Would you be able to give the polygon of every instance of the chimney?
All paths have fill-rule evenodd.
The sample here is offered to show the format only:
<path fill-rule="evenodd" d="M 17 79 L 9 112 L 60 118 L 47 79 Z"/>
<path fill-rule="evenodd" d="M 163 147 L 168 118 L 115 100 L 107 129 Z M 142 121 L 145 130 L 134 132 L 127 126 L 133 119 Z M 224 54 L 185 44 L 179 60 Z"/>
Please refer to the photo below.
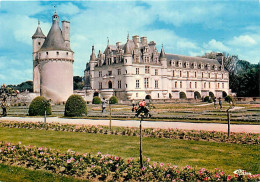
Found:
<path fill-rule="evenodd" d="M 70 48 L 70 22 L 68 21 L 62 21 L 62 35 L 65 41 L 66 47 L 69 48 Z"/>
<path fill-rule="evenodd" d="M 139 36 L 137 35 L 133 36 L 132 35 L 132 39 L 136 45 L 137 44 L 139 43 Z"/>
<path fill-rule="evenodd" d="M 143 45 L 147 45 L 147 37 L 141 37 L 141 42 Z"/>

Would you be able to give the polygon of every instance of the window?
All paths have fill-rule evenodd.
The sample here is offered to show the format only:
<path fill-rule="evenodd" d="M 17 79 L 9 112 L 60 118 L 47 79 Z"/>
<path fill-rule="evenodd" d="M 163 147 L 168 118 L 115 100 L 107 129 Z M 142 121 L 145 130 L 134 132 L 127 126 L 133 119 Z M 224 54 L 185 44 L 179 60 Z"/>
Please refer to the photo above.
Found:
<path fill-rule="evenodd" d="M 215 75 L 215 79 L 217 79 L 217 72 Z"/>
<path fill-rule="evenodd" d="M 209 88 L 211 88 L 211 83 L 209 81 Z"/>
<path fill-rule="evenodd" d="M 204 84 L 204 88 L 206 88 L 206 81 Z"/>
<path fill-rule="evenodd" d="M 112 71 L 108 71 L 108 75 L 111 76 L 112 75 Z"/>
<path fill-rule="evenodd" d="M 180 88 L 182 88 L 182 82 L 180 82 Z"/>
<path fill-rule="evenodd" d="M 102 77 L 102 71 L 99 71 L 99 77 Z"/>
<path fill-rule="evenodd" d="M 139 72 L 139 68 L 136 68 L 136 73 L 138 76 Z"/>
<path fill-rule="evenodd" d="M 222 78 L 223 80 L 224 76 L 222 73 Z"/>
<path fill-rule="evenodd" d="M 155 88 L 158 88 L 158 80 L 155 80 Z"/>
<path fill-rule="evenodd" d="M 136 97 L 138 97 L 138 93 L 136 93 Z"/>
<path fill-rule="evenodd" d="M 158 69 L 155 69 L 155 75 L 158 75 Z"/>
<path fill-rule="evenodd" d="M 99 82 L 99 89 L 102 89 L 102 82 Z"/>
<path fill-rule="evenodd" d="M 125 84 L 125 88 L 127 88 L 127 84 Z"/>
<path fill-rule="evenodd" d="M 190 82 L 190 88 L 192 88 L 192 82 Z"/>
<path fill-rule="evenodd" d="M 217 88 L 220 88 L 220 85 L 219 82 Z"/>
<path fill-rule="evenodd" d="M 48 55 L 48 52 L 46 52 L 46 55 Z"/>
<path fill-rule="evenodd" d="M 67 55 L 70 53 L 66 52 L 66 56 Z"/>
<path fill-rule="evenodd" d="M 189 72 L 187 72 L 187 78 L 189 78 Z"/>
<path fill-rule="evenodd" d="M 180 70 L 180 77 L 182 77 L 182 72 Z"/>
<path fill-rule="evenodd" d="M 125 59 L 125 63 L 127 63 L 127 59 Z"/>
<path fill-rule="evenodd" d="M 208 78 L 210 78 L 210 73 L 208 73 Z"/>
<path fill-rule="evenodd" d="M 172 74 L 174 78 L 175 76 L 175 72 L 174 69 L 172 73 L 174 74 Z"/>
<path fill-rule="evenodd" d="M 204 73 L 202 73 L 202 78 L 204 78 Z"/>
<path fill-rule="evenodd" d="M 121 69 L 116 70 L 118 71 L 118 75 L 121 75 Z"/>
<path fill-rule="evenodd" d="M 150 73 L 150 67 L 149 66 L 145 66 L 145 73 L 148 74 Z"/>
<path fill-rule="evenodd" d="M 194 76 L 195 74 L 195 79 L 197 77 L 197 73 L 195 72 Z"/>
<path fill-rule="evenodd" d="M 41 45 L 41 42 L 38 42 L 38 45 Z"/>
<path fill-rule="evenodd" d="M 127 70 L 125 70 L 125 74 L 127 74 Z"/>
<path fill-rule="evenodd" d="M 59 55 L 59 52 L 56 52 L 57 55 Z"/>
<path fill-rule="evenodd" d="M 112 89 L 112 81 L 109 81 L 108 84 L 108 88 L 111 89 Z"/>
<path fill-rule="evenodd" d="M 119 80 L 118 83 L 118 88 L 121 88 L 121 80 Z"/>
<path fill-rule="evenodd" d="M 177 88 L 177 80 L 175 83 L 175 88 Z"/>
<path fill-rule="evenodd" d="M 158 97 L 159 99 L 160 95 L 158 92 Z"/>
<path fill-rule="evenodd" d="M 145 88 L 148 88 L 149 86 L 149 78 L 144 78 L 144 84 Z"/>
<path fill-rule="evenodd" d="M 139 88 L 140 87 L 139 80 L 136 80 L 136 88 Z"/>
<path fill-rule="evenodd" d="M 195 88 L 197 88 L 197 82 L 195 82 Z"/>
<path fill-rule="evenodd" d="M 222 83 L 222 88 L 224 88 L 224 83 Z"/>

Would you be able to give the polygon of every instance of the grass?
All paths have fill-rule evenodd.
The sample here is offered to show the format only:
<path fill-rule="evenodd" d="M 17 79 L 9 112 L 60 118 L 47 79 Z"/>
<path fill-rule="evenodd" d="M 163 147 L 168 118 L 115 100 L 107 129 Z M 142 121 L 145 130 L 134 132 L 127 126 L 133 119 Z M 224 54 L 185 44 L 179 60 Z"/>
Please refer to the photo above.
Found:
<path fill-rule="evenodd" d="M 154 161 L 174 164 L 180 166 L 190 165 L 197 168 L 202 168 L 204 167 L 211 170 L 218 168 L 230 173 L 237 169 L 244 169 L 254 174 L 260 173 L 260 150 L 259 146 L 251 145 L 228 144 L 198 141 L 190 141 L 167 139 L 143 138 L 143 155 L 150 158 Z M 20 129 L 0 128 L 0 140 L 13 143 L 17 143 L 20 141 L 25 145 L 29 145 L 44 146 L 60 150 L 64 152 L 70 149 L 82 153 L 89 152 L 96 153 L 100 151 L 104 154 L 110 154 L 120 156 L 124 158 L 135 157 L 136 159 L 139 155 L 139 138 L 131 136 L 119 136 L 99 134 L 76 133 L 68 132 Z"/>
<path fill-rule="evenodd" d="M 66 182 L 83 182 L 83 180 L 77 179 L 70 177 L 66 177 L 47 172 L 40 170 L 32 170 L 19 167 L 4 165 L 5 164 L 0 164 L 0 181 L 7 182 L 52 182 L 61 182 L 59 181 Z"/>

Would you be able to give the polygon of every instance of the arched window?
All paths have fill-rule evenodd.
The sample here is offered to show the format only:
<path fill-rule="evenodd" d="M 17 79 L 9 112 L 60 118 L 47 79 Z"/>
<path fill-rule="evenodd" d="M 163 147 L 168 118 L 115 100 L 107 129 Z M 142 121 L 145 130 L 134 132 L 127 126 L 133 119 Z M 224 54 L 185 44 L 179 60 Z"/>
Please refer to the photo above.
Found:
<path fill-rule="evenodd" d="M 112 82 L 110 80 L 108 83 L 108 88 L 111 89 L 112 87 Z"/>

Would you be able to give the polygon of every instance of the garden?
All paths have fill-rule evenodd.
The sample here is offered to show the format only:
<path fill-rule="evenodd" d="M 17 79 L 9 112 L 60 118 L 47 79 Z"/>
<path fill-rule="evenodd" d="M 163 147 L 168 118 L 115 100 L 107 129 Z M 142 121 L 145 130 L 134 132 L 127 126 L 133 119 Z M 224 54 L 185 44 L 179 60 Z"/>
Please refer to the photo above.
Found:
<path fill-rule="evenodd" d="M 259 155 L 259 146 L 260 136 L 257 134 L 241 133 L 231 133 L 230 138 L 226 138 L 227 134 L 223 132 L 192 131 L 171 129 L 167 130 L 159 129 L 143 129 L 143 147 L 145 159 L 143 168 L 140 170 L 140 162 L 138 157 L 139 145 L 139 130 L 135 128 L 112 127 L 112 130 L 104 126 L 78 125 L 66 125 L 50 123 L 46 124 L 40 123 L 2 122 L 0 126 L 0 137 L 2 141 L 9 141 L 0 143 L 0 160 L 2 164 L 10 167 L 17 166 L 30 169 L 59 176 L 56 178 L 67 177 L 73 177 L 73 181 L 79 179 L 94 181 L 98 180 L 113 181 L 173 181 L 235 181 L 239 180 L 246 181 L 256 181 L 260 180 Z M 244 169 L 235 172 L 235 175 L 233 172 L 239 169 Z"/>

